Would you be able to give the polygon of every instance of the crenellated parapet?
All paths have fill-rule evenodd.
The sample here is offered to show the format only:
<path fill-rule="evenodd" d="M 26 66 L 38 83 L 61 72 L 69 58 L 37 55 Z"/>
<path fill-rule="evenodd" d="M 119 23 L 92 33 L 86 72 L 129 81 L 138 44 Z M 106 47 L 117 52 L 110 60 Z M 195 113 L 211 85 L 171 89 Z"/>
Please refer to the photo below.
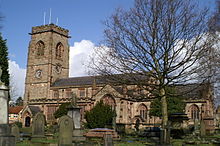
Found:
<path fill-rule="evenodd" d="M 33 27 L 32 28 L 32 32 L 28 34 L 30 34 L 30 35 L 42 33 L 47 32 L 53 32 L 59 34 L 68 38 L 70 38 L 69 34 L 68 36 L 69 31 L 66 29 L 60 27 L 54 24 L 47 24 L 49 25 L 44 25 Z"/>

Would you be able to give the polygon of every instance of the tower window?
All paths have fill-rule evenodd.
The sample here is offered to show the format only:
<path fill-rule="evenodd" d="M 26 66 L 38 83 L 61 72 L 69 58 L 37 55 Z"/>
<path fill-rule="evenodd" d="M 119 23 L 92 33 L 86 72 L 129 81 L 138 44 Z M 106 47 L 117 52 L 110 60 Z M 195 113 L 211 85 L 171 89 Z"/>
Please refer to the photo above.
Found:
<path fill-rule="evenodd" d="M 64 50 L 64 48 L 62 44 L 63 43 L 58 43 L 56 47 L 56 59 L 62 59 L 62 54 Z"/>
<path fill-rule="evenodd" d="M 60 91 L 56 90 L 54 92 L 54 98 L 59 98 L 59 92 Z"/>
<path fill-rule="evenodd" d="M 45 45 L 44 44 L 42 41 L 38 41 L 36 45 L 36 55 L 39 56 L 43 56 L 44 54 Z"/>

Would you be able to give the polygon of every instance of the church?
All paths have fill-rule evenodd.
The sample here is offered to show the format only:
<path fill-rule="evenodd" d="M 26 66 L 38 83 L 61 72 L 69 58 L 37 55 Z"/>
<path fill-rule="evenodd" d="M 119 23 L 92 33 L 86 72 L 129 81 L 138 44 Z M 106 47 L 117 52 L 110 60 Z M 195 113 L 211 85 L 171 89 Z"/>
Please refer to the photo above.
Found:
<path fill-rule="evenodd" d="M 25 105 L 21 114 L 23 126 L 30 126 L 33 118 L 36 113 L 42 111 L 46 117 L 47 123 L 51 123 L 55 120 L 53 113 L 58 109 L 59 105 L 66 102 L 70 102 L 73 94 L 77 95 L 77 104 L 81 109 L 81 119 L 84 120 L 84 112 L 91 110 L 96 103 L 101 100 L 105 103 L 111 105 L 116 111 L 116 124 L 120 124 L 125 126 L 125 128 L 134 128 L 135 123 L 138 119 L 142 127 L 150 127 L 161 122 L 161 118 L 149 116 L 150 105 L 153 99 L 153 98 L 148 91 L 141 92 L 136 85 L 116 85 L 108 83 L 100 76 L 69 77 L 69 48 L 68 39 L 70 38 L 68 30 L 52 24 L 48 25 L 45 25 L 33 27 L 31 33 L 29 33 L 31 37 L 28 50 L 27 69 L 25 84 L 25 90 L 24 101 Z M 214 130 L 214 115 L 213 94 L 211 88 L 206 86 L 202 86 L 187 95 L 185 111 L 189 119 L 187 122 L 188 125 L 193 124 L 195 120 L 203 119 L 205 121 L 207 130 Z M 141 100 L 136 100 L 128 95 L 129 91 L 135 95 L 144 94 L 144 98 Z M 192 88 L 189 85 L 188 88 Z"/>

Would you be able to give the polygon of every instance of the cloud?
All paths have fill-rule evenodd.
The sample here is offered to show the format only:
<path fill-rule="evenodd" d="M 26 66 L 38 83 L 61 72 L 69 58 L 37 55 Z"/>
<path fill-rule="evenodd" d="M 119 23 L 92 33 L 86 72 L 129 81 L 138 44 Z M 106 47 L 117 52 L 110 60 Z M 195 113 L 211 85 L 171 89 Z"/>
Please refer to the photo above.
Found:
<path fill-rule="evenodd" d="M 70 67 L 70 72 L 69 70 L 70 77 L 83 76 L 89 75 L 88 74 L 88 69 L 86 68 L 89 58 L 93 52 L 94 50 L 95 44 L 88 40 L 82 40 L 82 41 L 74 43 L 74 46 L 70 47 L 70 61 L 69 59 Z"/>
<path fill-rule="evenodd" d="M 10 82 L 10 94 L 12 98 L 13 99 L 14 99 L 20 96 L 23 97 L 24 93 L 25 77 L 26 71 L 27 70 L 22 68 L 14 61 L 9 60 L 9 66 Z"/>

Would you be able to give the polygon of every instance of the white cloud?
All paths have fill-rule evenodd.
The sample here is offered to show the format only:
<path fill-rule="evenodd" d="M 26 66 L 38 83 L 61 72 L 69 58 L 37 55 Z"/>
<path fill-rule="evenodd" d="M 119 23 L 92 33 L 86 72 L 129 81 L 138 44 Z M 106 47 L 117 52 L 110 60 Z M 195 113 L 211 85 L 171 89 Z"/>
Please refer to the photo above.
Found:
<path fill-rule="evenodd" d="M 70 47 L 70 61 L 69 59 L 70 67 L 70 72 L 69 70 L 70 77 L 83 76 L 89 75 L 88 74 L 88 69 L 86 67 L 87 62 L 88 64 L 89 57 L 93 52 L 95 45 L 91 41 L 87 40 L 83 40 L 80 42 L 76 42 L 75 41 L 74 46 Z"/>
<path fill-rule="evenodd" d="M 10 93 L 12 97 L 12 99 L 14 99 L 20 96 L 23 97 L 24 93 L 25 77 L 26 71 L 27 70 L 22 68 L 14 61 L 9 60 L 9 65 L 10 81 L 10 87 L 11 93 Z"/>

